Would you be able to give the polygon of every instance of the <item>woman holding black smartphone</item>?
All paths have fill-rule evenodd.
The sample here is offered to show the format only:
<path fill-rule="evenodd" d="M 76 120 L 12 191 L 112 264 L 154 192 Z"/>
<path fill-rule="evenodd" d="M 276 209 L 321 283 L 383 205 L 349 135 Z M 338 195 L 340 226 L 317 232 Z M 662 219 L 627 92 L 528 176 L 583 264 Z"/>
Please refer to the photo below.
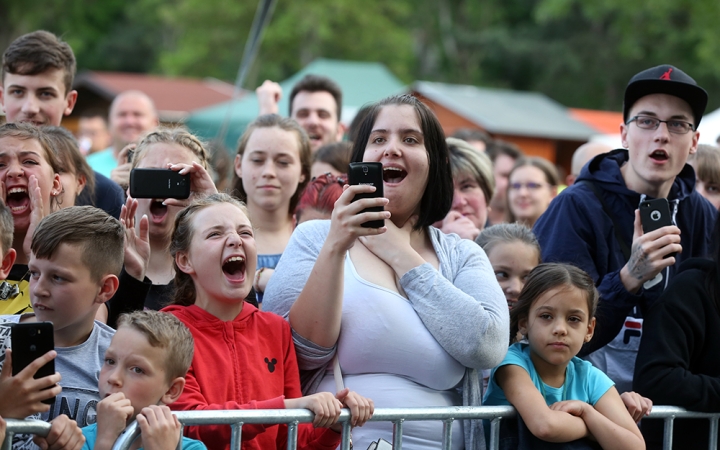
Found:
<path fill-rule="evenodd" d="M 377 407 L 416 407 L 478 405 L 480 401 L 479 369 L 490 368 L 502 361 L 508 346 L 509 319 L 506 303 L 485 253 L 471 241 L 444 234 L 430 225 L 446 216 L 452 204 L 453 188 L 444 133 L 435 115 L 415 97 L 406 95 L 390 97 L 372 106 L 360 129 L 353 150 L 353 162 L 379 162 L 383 164 L 384 196 L 351 201 L 358 194 L 375 192 L 371 185 L 348 186 L 336 204 L 330 221 L 308 221 L 296 229 L 265 292 L 265 309 L 289 317 L 301 369 L 313 370 L 313 377 L 305 380 L 305 392 L 335 388 L 332 371 L 326 372 L 336 353 L 345 383 L 362 395 L 372 397 Z M 426 449 L 440 446 L 441 422 L 411 422 L 404 424 L 403 441 L 409 448 Z M 354 446 L 363 449 L 380 437 L 392 441 L 392 425 L 372 422 L 353 432 Z M 472 448 L 482 439 L 477 423 L 453 423 L 453 449 Z M 362 227 L 363 222 L 385 220 L 381 228 Z M 381 205 L 384 212 L 360 212 Z"/>
<path fill-rule="evenodd" d="M 145 309 L 159 310 L 170 303 L 175 293 L 173 259 L 169 252 L 170 239 L 176 216 L 188 200 L 165 198 L 167 194 L 159 192 L 156 198 L 129 198 L 122 210 L 120 217 L 126 228 L 126 245 L 124 267 L 120 277 L 120 286 L 114 297 L 106 304 L 108 308 L 107 324 L 114 327 L 120 314 Z M 208 173 L 208 154 L 200 139 L 183 129 L 159 127 L 142 138 L 135 149 L 131 169 L 167 169 L 171 166 L 182 175 L 191 174 L 191 196 L 217 192 Z"/>

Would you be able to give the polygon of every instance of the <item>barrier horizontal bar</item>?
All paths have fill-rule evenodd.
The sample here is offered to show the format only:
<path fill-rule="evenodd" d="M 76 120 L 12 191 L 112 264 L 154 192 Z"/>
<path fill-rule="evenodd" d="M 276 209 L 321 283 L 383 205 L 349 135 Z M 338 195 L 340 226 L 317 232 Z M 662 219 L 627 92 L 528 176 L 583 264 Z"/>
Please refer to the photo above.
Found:
<path fill-rule="evenodd" d="M 183 426 L 219 424 L 229 425 L 238 423 L 249 424 L 285 424 L 293 422 L 304 423 L 311 423 L 315 415 L 307 409 L 288 409 L 286 410 L 225 410 L 179 411 L 174 412 Z M 467 407 L 452 407 L 404 408 L 377 408 L 370 421 L 384 421 L 388 422 L 399 421 L 452 420 L 508 418 L 515 417 L 517 411 L 511 406 L 483 406 Z M 648 418 L 653 419 L 720 419 L 720 413 L 707 413 L 688 411 L 683 408 L 671 406 L 654 406 Z M 50 429 L 50 423 L 37 420 L 26 420 L 6 419 L 8 435 L 19 433 L 46 436 Z M 113 450 L 125 450 L 139 434 L 137 423 L 133 422 L 124 431 L 113 446 Z M 339 419 L 341 423 L 349 420 L 351 416 L 348 409 L 343 409 Z M 10 450 L 10 442 L 7 438 L 0 450 Z"/>

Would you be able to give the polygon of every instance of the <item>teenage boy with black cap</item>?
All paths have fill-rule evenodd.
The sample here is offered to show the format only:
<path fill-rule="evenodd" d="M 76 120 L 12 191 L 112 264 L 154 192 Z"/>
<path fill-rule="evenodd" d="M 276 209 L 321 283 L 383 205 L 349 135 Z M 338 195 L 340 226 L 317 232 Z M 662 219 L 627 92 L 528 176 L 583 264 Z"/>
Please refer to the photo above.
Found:
<path fill-rule="evenodd" d="M 619 392 L 631 390 L 636 355 L 642 332 L 642 313 L 659 297 L 681 261 L 709 253 L 711 233 L 716 212 L 710 203 L 694 191 L 695 173 L 685 161 L 697 148 L 699 136 L 697 128 L 707 103 L 707 94 L 693 79 L 676 67 L 663 65 L 640 72 L 632 78 L 626 88 L 623 109 L 624 122 L 620 128 L 623 148 L 597 156 L 583 169 L 575 184 L 558 196 L 536 223 L 534 230 L 541 245 L 543 262 L 567 262 L 579 266 L 593 277 L 600 293 L 595 336 L 581 352 L 615 382 Z M 643 234 L 638 207 L 641 202 L 656 198 L 668 199 L 673 225 Z"/>

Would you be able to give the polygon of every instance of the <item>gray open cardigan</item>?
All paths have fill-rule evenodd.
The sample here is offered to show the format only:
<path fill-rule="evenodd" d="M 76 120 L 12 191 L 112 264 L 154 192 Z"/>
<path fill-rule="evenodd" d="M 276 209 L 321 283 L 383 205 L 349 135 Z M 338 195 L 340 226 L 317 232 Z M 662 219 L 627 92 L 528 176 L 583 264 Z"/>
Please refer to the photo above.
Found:
<path fill-rule="evenodd" d="M 478 370 L 494 367 L 501 362 L 507 351 L 509 339 L 509 315 L 506 300 L 497 282 L 489 261 L 483 250 L 472 241 L 460 239 L 457 235 L 447 235 L 430 226 L 428 232 L 440 263 L 439 271 L 427 263 L 413 269 L 401 277 L 400 282 L 411 304 L 431 334 L 450 355 L 466 367 L 462 385 L 463 406 L 481 405 L 482 387 Z M 287 317 L 291 306 L 300 294 L 307 281 L 330 228 L 330 221 L 310 221 L 300 225 L 295 231 L 265 291 L 263 309 Z M 321 347 L 292 331 L 300 370 L 306 371 L 302 381 L 303 393 L 311 393 L 315 391 L 336 353 L 336 348 Z M 467 450 L 485 448 L 481 420 L 464 421 L 465 445 Z"/>

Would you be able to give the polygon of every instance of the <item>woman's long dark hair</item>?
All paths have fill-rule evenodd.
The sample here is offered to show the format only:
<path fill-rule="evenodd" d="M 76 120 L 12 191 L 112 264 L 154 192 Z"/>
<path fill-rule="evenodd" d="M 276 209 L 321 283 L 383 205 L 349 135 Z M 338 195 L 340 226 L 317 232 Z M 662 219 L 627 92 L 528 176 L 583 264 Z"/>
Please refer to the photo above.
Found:
<path fill-rule="evenodd" d="M 353 144 L 352 162 L 361 162 L 376 119 L 383 107 L 390 105 L 400 106 L 405 105 L 413 107 L 418 115 L 428 156 L 429 167 L 427 184 L 420 202 L 420 211 L 418 220 L 414 227 L 415 230 L 420 230 L 444 218 L 451 209 L 454 191 L 452 176 L 449 161 L 449 152 L 444 133 L 439 121 L 432 110 L 415 97 L 406 94 L 386 98 L 370 106 L 367 113 L 358 130 L 357 138 Z"/>

